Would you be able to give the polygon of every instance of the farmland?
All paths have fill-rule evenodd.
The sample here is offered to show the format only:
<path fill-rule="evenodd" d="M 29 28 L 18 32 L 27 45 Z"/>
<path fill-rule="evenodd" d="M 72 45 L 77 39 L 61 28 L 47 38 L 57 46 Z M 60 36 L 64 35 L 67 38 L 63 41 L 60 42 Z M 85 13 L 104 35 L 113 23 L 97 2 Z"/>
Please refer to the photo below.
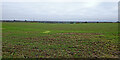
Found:
<path fill-rule="evenodd" d="M 11 22 L 3 22 L 2 25 L 2 49 L 3 53 L 2 57 L 5 58 L 90 58 L 94 57 L 101 58 L 118 58 L 118 53 L 120 52 L 118 48 L 118 23 L 88 23 L 70 24 L 59 24 L 41 23 L 29 23 Z"/>

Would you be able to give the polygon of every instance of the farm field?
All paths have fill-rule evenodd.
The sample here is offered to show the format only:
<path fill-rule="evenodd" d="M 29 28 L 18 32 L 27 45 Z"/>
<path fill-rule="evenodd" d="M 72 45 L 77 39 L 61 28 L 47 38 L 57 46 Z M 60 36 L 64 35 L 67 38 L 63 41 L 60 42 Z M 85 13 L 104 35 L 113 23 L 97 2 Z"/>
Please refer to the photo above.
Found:
<path fill-rule="evenodd" d="M 2 57 L 5 58 L 95 58 L 93 57 L 102 58 L 116 58 L 120 57 L 118 55 L 120 52 L 118 48 L 118 23 L 88 23 L 70 24 L 59 24 L 53 23 L 55 24 L 45 23 L 30 23 L 10 22 L 3 22 L 2 25 L 2 50 L 3 54 Z"/>

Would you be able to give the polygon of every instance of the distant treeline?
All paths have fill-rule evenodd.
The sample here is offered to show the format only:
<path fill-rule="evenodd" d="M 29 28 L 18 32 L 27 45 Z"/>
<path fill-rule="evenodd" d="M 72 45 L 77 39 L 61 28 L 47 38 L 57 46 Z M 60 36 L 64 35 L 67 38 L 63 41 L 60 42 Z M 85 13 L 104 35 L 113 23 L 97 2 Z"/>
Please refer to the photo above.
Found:
<path fill-rule="evenodd" d="M 80 22 L 72 21 L 30 21 L 24 20 L 26 21 L 16 20 L 0 20 L 0 22 L 25 22 L 38 23 L 68 23 L 72 24 L 83 23 L 119 23 L 119 21 L 115 22 L 100 22 L 92 21 L 94 22 L 88 21 L 81 22 L 80 20 Z"/>

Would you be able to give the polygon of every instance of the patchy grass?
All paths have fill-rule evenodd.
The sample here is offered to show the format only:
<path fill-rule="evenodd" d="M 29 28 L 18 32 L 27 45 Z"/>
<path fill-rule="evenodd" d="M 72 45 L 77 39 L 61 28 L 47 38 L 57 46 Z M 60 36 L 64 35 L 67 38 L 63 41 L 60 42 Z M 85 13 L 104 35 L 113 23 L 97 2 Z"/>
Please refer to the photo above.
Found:
<path fill-rule="evenodd" d="M 95 57 L 100 58 L 118 58 L 118 55 L 120 52 L 118 48 L 118 24 L 116 23 L 90 23 L 72 24 L 52 24 L 34 23 L 3 23 L 3 24 L 2 28 L 6 28 L 7 29 L 3 29 L 3 38 L 2 42 L 3 48 L 2 47 L 3 54 L 2 58 L 90 58 L 88 57 L 93 58 Z"/>
<path fill-rule="evenodd" d="M 50 31 L 44 31 L 46 32 L 42 32 L 45 33 L 50 33 Z"/>

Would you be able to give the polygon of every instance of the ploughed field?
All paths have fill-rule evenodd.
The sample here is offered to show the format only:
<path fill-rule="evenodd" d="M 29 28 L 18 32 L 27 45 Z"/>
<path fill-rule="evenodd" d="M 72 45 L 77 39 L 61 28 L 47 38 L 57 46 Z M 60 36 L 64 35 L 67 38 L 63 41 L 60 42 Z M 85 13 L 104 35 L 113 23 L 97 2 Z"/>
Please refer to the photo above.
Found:
<path fill-rule="evenodd" d="M 94 57 L 101 58 L 116 58 L 120 57 L 118 55 L 120 52 L 118 48 L 118 37 L 120 34 L 118 34 L 118 23 L 88 23 L 70 24 L 59 24 L 53 23 L 55 24 L 45 23 L 29 23 L 11 22 L 3 22 L 2 25 L 2 50 L 3 52 L 2 57 L 5 58 L 90 58 L 96 58 Z"/>

